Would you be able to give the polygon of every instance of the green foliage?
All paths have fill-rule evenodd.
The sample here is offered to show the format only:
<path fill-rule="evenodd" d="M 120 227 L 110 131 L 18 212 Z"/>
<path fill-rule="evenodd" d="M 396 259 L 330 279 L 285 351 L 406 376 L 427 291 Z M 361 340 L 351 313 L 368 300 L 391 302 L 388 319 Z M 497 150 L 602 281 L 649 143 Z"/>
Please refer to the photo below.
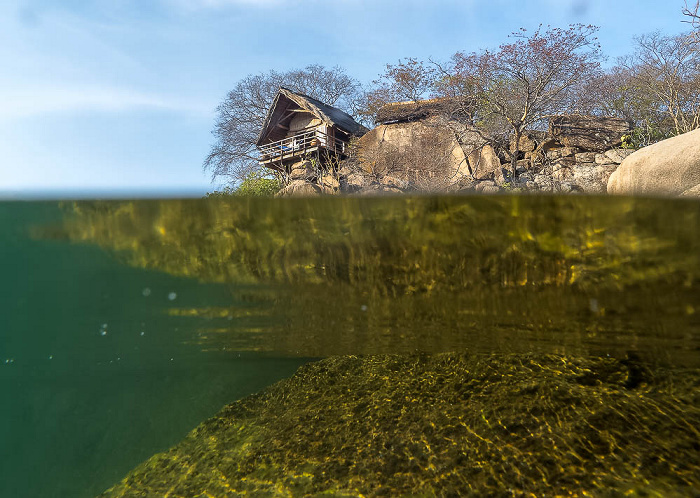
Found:
<path fill-rule="evenodd" d="M 633 135 L 629 134 L 627 135 L 623 135 L 621 139 L 621 147 L 624 149 L 630 149 L 634 148 L 632 141 L 632 136 Z"/>
<path fill-rule="evenodd" d="M 622 148 L 627 149 L 638 149 L 669 138 L 675 134 L 668 128 L 665 130 L 657 124 L 646 121 L 641 125 L 634 128 L 631 133 L 622 137 Z"/>
<path fill-rule="evenodd" d="M 220 197 L 233 196 L 256 197 L 270 197 L 277 193 L 281 188 L 281 184 L 279 178 L 271 178 L 263 172 L 257 171 L 252 171 L 246 175 L 243 181 L 236 187 L 226 187 L 221 191 L 212 192 L 207 194 L 207 197 Z"/>

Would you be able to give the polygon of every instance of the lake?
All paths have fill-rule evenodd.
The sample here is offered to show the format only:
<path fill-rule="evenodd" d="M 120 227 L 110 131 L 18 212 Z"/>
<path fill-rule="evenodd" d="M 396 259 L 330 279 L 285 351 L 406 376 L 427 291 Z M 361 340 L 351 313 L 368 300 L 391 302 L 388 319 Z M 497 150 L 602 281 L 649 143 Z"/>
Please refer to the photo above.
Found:
<path fill-rule="evenodd" d="M 700 201 L 574 196 L 415 197 L 275 199 L 236 198 L 0 203 L 1 277 L 0 382 L 4 401 L 0 419 L 0 496 L 99 496 L 121 496 L 275 494 L 396 495 L 585 493 L 686 495 L 700 486 L 700 405 Z"/>

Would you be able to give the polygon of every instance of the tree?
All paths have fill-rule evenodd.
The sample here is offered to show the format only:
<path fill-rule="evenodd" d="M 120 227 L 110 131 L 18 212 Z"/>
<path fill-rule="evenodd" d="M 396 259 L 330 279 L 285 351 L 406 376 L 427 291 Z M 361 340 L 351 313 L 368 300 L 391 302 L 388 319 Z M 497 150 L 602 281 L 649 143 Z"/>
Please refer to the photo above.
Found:
<path fill-rule="evenodd" d="M 520 153 L 520 140 L 525 130 L 540 127 L 547 119 L 558 114 L 579 112 L 589 106 L 584 91 L 586 81 L 600 75 L 601 50 L 594 35 L 599 28 L 577 24 L 565 29 L 555 28 L 539 29 L 529 36 L 524 28 L 512 35 L 515 41 L 500 46 L 498 50 L 467 53 L 459 52 L 453 55 L 450 67 L 438 87 L 444 95 L 472 96 L 474 123 L 493 133 L 507 133 L 511 135 L 516 149 L 511 155 L 511 170 L 516 175 L 516 163 Z"/>
<path fill-rule="evenodd" d="M 206 197 L 223 197 L 228 196 L 251 197 L 273 197 L 281 188 L 281 183 L 279 179 L 260 171 L 254 170 L 249 172 L 241 182 L 235 187 L 226 187 L 222 190 L 208 193 Z"/>
<path fill-rule="evenodd" d="M 387 103 L 405 101 L 417 101 L 427 97 L 434 86 L 437 74 L 434 68 L 414 58 L 409 58 L 402 62 L 400 58 L 397 65 L 387 64 L 385 71 L 378 79 L 373 81 L 370 89 L 363 94 L 363 106 L 359 112 L 365 120 L 373 120 L 381 107 Z"/>
<path fill-rule="evenodd" d="M 685 6 L 683 10 L 683 14 L 689 19 L 683 22 L 687 22 L 691 24 L 695 30 L 694 35 L 696 41 L 700 41 L 700 0 L 696 0 L 695 6 L 690 8 L 686 0 Z"/>
<path fill-rule="evenodd" d="M 631 81 L 635 88 L 635 94 L 650 100 L 645 111 L 647 116 L 655 117 L 660 128 L 674 135 L 687 132 L 700 127 L 700 53 L 686 35 L 663 36 L 659 32 L 636 37 L 636 50 L 634 54 L 621 59 L 620 63 L 629 73 Z"/>
<path fill-rule="evenodd" d="M 234 183 L 242 182 L 250 172 L 259 170 L 258 153 L 255 144 L 269 108 L 280 86 L 284 86 L 294 91 L 308 95 L 325 103 L 349 111 L 355 105 L 359 86 L 356 80 L 348 76 L 342 68 L 336 67 L 328 69 L 320 65 L 310 65 L 304 68 L 283 72 L 272 71 L 247 76 L 237 83 L 217 108 L 217 116 L 213 133 L 216 140 L 204 162 L 204 168 L 211 173 L 213 179 L 223 177 Z"/>

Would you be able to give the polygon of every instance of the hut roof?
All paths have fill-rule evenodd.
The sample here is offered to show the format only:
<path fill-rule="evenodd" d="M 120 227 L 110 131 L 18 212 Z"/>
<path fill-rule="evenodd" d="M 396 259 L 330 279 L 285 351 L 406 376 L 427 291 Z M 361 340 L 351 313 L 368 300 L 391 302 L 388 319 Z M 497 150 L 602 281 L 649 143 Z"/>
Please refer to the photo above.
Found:
<path fill-rule="evenodd" d="M 303 94 L 294 92 L 281 86 L 269 110 L 256 143 L 258 145 L 263 145 L 270 132 L 270 128 L 274 126 L 279 121 L 286 110 L 292 105 L 296 105 L 300 109 L 307 111 L 311 113 L 328 125 L 333 126 L 351 135 L 361 135 L 368 131 L 365 127 L 358 123 L 348 114 L 341 110 L 326 104 L 316 99 Z"/>
<path fill-rule="evenodd" d="M 381 107 L 377 113 L 376 122 L 380 124 L 387 124 L 399 122 L 415 121 L 438 115 L 447 115 L 454 116 L 458 115 L 463 118 L 467 116 L 462 106 L 463 102 L 459 99 L 451 97 L 444 97 L 425 100 L 388 103 Z"/>

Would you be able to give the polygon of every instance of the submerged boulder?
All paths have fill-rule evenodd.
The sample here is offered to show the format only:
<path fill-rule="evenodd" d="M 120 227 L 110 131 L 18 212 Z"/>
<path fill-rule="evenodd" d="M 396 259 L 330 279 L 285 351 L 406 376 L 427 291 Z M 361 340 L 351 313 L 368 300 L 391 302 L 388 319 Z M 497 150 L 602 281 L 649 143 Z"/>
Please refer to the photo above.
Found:
<path fill-rule="evenodd" d="M 179 445 L 146 461 L 101 497 L 167 496 L 175 498 L 198 496 L 385 496 L 677 496 L 690 495 L 700 486 L 698 442 L 697 370 L 674 371 L 646 363 L 634 355 L 623 358 L 584 358 L 555 355 L 415 355 L 336 356 L 301 367 L 294 376 L 229 406 L 193 430 Z"/>
<path fill-rule="evenodd" d="M 607 187 L 607 192 L 611 194 L 640 195 L 700 196 L 700 136 L 700 128 L 693 131 L 665 140 L 641 149 L 628 156 L 610 177 Z"/>

